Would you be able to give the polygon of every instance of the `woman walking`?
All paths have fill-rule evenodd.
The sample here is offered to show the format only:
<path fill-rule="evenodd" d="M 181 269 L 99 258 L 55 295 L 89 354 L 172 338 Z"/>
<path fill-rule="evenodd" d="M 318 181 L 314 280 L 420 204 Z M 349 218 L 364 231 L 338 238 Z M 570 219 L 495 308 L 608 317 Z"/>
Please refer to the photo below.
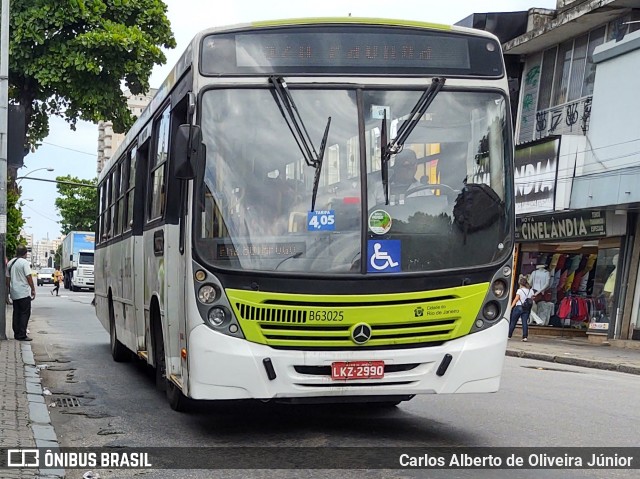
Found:
<path fill-rule="evenodd" d="M 519 319 L 521 320 L 522 324 L 522 333 L 523 331 L 522 342 L 528 342 L 528 321 L 533 303 L 532 299 L 534 294 L 525 276 L 521 275 L 519 281 L 519 287 L 513 300 L 511 305 L 512 309 L 511 313 L 508 337 L 511 338 Z"/>

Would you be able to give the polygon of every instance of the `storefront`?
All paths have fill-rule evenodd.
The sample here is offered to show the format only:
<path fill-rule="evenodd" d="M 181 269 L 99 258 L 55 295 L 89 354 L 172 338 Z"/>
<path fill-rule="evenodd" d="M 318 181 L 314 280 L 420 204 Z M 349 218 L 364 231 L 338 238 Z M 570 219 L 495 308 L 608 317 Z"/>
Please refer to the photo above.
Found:
<path fill-rule="evenodd" d="M 517 246 L 516 269 L 517 275 L 526 275 L 536 295 L 536 301 L 531 315 L 530 324 L 540 326 L 569 328 L 596 331 L 612 336 L 618 316 L 617 300 L 619 285 L 619 266 L 622 262 L 621 252 L 626 226 L 626 217 L 612 211 L 594 210 L 531 215 L 519 215 L 516 221 L 516 240 Z"/>

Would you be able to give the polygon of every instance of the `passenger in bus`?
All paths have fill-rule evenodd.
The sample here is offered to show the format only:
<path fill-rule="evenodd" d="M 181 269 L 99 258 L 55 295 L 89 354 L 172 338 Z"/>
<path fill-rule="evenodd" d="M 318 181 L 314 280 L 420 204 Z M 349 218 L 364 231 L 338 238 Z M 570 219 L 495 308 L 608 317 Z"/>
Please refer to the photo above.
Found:
<path fill-rule="evenodd" d="M 402 150 L 396 155 L 394 165 L 390 170 L 389 181 L 389 199 L 393 197 L 396 202 L 402 195 L 409 196 L 426 196 L 434 194 L 432 190 L 423 186 L 429 184 L 429 180 L 427 176 L 417 177 L 419 163 L 415 152 L 408 148 Z M 385 200 L 384 192 L 384 188 L 381 181 L 377 181 L 373 189 L 373 195 L 370 195 L 370 201 L 375 198 L 375 204 L 384 204 Z"/>
<path fill-rule="evenodd" d="M 396 156 L 393 168 L 393 174 L 390 185 L 390 194 L 404 194 L 412 189 L 420 186 L 423 184 L 421 180 L 416 178 L 418 165 L 418 160 L 415 152 L 410 149 L 406 149 L 399 152 Z"/>

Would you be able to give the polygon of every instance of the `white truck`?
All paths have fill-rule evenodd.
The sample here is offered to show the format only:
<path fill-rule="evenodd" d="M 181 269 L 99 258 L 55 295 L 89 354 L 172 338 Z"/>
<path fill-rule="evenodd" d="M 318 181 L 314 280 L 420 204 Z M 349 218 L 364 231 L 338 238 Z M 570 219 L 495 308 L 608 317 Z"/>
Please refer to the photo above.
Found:
<path fill-rule="evenodd" d="M 64 287 L 73 291 L 77 291 L 81 289 L 87 289 L 94 290 L 94 264 L 95 234 L 92 232 L 72 231 L 67 234 L 62 243 L 61 254 L 61 269 L 63 276 Z"/>

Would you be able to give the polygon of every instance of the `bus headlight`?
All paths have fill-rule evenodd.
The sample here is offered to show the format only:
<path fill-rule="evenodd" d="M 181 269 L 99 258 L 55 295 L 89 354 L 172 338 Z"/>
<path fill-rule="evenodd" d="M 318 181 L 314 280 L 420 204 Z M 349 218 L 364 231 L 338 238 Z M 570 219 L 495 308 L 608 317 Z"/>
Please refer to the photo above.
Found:
<path fill-rule="evenodd" d="M 211 304 L 216 300 L 217 296 L 217 291 L 215 287 L 207 284 L 201 287 L 198 292 L 198 299 L 201 303 L 206 304 Z"/>
<path fill-rule="evenodd" d="M 217 306 L 210 309 L 207 315 L 207 318 L 211 326 L 218 327 L 222 326 L 227 320 L 230 316 L 226 310 L 227 309 L 219 306 Z"/>
<path fill-rule="evenodd" d="M 492 321 L 499 317 L 500 312 L 500 308 L 498 304 L 493 301 L 489 301 L 483 308 L 483 315 L 487 320 Z"/>
<path fill-rule="evenodd" d="M 500 279 L 493 282 L 492 287 L 493 294 L 498 298 L 501 299 L 503 298 L 507 291 L 507 284 L 502 280 Z"/>

